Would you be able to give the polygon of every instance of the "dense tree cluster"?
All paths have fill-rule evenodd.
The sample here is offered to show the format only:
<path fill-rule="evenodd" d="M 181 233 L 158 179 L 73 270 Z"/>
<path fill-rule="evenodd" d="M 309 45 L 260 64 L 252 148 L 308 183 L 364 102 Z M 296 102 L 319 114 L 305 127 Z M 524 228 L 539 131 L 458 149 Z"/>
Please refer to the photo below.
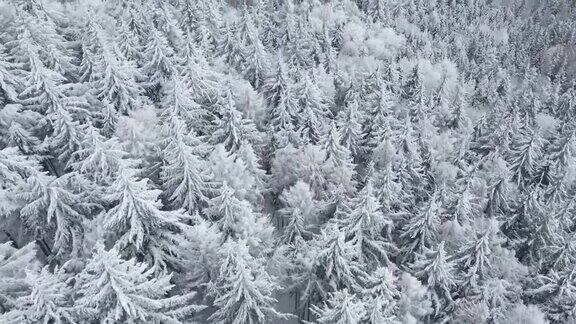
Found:
<path fill-rule="evenodd" d="M 576 321 L 576 55 L 576 8 L 571 1 L 271 0 L 234 1 L 158 0 L 0 0 L 0 322 L 5 323 L 397 323 L 563 323 Z"/>

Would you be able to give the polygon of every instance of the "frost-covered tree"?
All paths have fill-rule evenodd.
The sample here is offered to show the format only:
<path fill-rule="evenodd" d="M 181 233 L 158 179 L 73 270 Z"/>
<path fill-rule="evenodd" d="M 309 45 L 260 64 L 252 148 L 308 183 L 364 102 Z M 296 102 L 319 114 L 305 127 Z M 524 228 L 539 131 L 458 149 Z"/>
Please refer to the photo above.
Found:
<path fill-rule="evenodd" d="M 299 98 L 300 110 L 297 116 L 297 122 L 298 129 L 308 141 L 314 144 L 318 142 L 321 136 L 325 131 L 325 119 L 329 117 L 331 113 L 328 107 L 327 100 L 310 76 L 305 75 L 297 88 L 297 97 Z"/>
<path fill-rule="evenodd" d="M 63 279 L 60 273 L 62 269 L 55 269 L 56 273 L 52 273 L 47 266 L 40 269 L 30 269 L 26 270 L 26 282 L 29 287 L 29 293 L 16 299 L 14 308 L 8 312 L 0 315 L 0 320 L 6 323 L 73 323 L 77 321 L 79 317 L 74 307 L 72 296 L 73 289 Z M 87 311 L 94 311 L 93 309 Z"/>
<path fill-rule="evenodd" d="M 169 266 L 179 266 L 183 247 L 186 243 L 181 233 L 185 224 L 181 222 L 183 215 L 178 211 L 163 211 L 159 198 L 160 190 L 150 188 L 148 179 L 137 179 L 137 170 L 124 166 L 119 171 L 115 181 L 109 187 L 104 199 L 114 206 L 108 210 L 102 219 L 104 228 L 117 249 L 124 255 L 131 258 L 135 257 L 144 258 L 151 264 L 154 271 L 159 271 Z"/>
<path fill-rule="evenodd" d="M 209 175 L 206 171 L 207 163 L 202 157 L 206 150 L 200 139 L 192 132 L 188 131 L 183 121 L 173 115 L 173 121 L 166 125 L 169 129 L 171 135 L 166 139 L 167 144 L 163 151 L 163 154 L 165 162 L 160 173 L 160 177 L 166 190 L 168 198 L 174 208 L 183 208 L 190 213 L 196 212 L 199 208 L 201 203 L 207 200 L 206 195 L 209 185 Z"/>
<path fill-rule="evenodd" d="M 175 73 L 175 69 L 172 56 L 174 55 L 173 49 L 169 45 L 164 35 L 156 29 L 152 29 L 149 33 L 149 41 L 144 48 L 143 57 L 144 61 L 141 70 L 142 75 L 146 77 L 144 84 L 145 87 L 154 91 L 171 77 Z M 156 93 L 152 91 L 152 99 L 156 101 Z"/>
<path fill-rule="evenodd" d="M 21 70 L 22 64 L 18 63 L 11 62 L 7 52 L 5 46 L 1 45 L 0 48 L 0 101 L 4 104 L 15 101 L 17 98 L 17 91 L 22 86 L 23 80 L 23 76 Z"/>
<path fill-rule="evenodd" d="M 145 263 L 138 262 L 134 259 L 123 260 L 115 247 L 107 251 L 102 243 L 98 243 L 93 254 L 84 268 L 77 276 L 75 285 L 77 296 L 74 306 L 84 313 L 90 309 L 99 311 L 90 313 L 83 320 L 107 323 L 114 323 L 119 321 L 156 322 L 178 322 L 187 318 L 205 307 L 193 304 L 194 293 L 168 295 L 174 286 L 171 282 L 172 274 L 157 273 Z"/>
<path fill-rule="evenodd" d="M 456 279 L 454 275 L 454 262 L 450 260 L 445 250 L 443 240 L 435 248 L 429 249 L 427 247 L 423 254 L 418 256 L 413 266 L 416 275 L 426 280 L 428 287 L 431 291 L 431 294 L 435 309 L 435 314 L 438 315 L 444 307 L 449 306 L 453 303 L 452 290 L 456 284 Z"/>
<path fill-rule="evenodd" d="M 85 131 L 78 150 L 71 154 L 71 158 L 68 163 L 69 167 L 74 170 L 101 184 L 107 184 L 111 183 L 121 168 L 122 164 L 122 158 L 127 154 L 119 149 L 120 146 L 117 139 L 113 137 L 109 139 L 100 134 L 98 129 L 92 125 L 88 125 Z"/>
<path fill-rule="evenodd" d="M 0 244 L 0 303 L 0 309 L 5 312 L 15 307 L 17 298 L 26 295 L 29 290 L 29 283 L 26 278 L 26 269 L 34 267 L 37 262 L 36 257 L 36 252 L 35 243 L 29 243 L 20 248 L 14 247 L 12 241 Z"/>
<path fill-rule="evenodd" d="M 361 123 L 362 118 L 358 109 L 358 103 L 354 101 L 348 104 L 344 109 L 340 111 L 336 119 L 341 135 L 341 144 L 349 150 L 354 157 L 358 158 L 363 154 L 362 149 L 363 144 Z"/>
<path fill-rule="evenodd" d="M 301 243 L 298 241 L 310 239 L 312 236 L 311 228 L 317 220 L 318 214 L 317 210 L 319 203 L 315 200 L 308 184 L 302 181 L 299 181 L 291 187 L 283 192 L 280 199 L 284 207 L 278 211 L 281 217 L 281 226 L 283 230 L 281 237 L 281 241 L 287 244 Z"/>
<path fill-rule="evenodd" d="M 35 237 L 43 242 L 52 242 L 52 247 L 44 246 L 44 253 L 53 253 L 58 257 L 63 258 L 68 255 L 78 257 L 82 249 L 83 239 L 85 230 L 84 225 L 84 218 L 88 215 L 92 207 L 90 202 L 85 200 L 82 194 L 75 193 L 67 187 L 65 177 L 57 179 L 40 172 L 35 172 L 28 177 L 25 184 L 19 194 L 20 198 L 26 203 L 20 211 L 20 216 L 26 227 Z"/>
<path fill-rule="evenodd" d="M 246 141 L 250 143 L 258 143 L 260 136 L 258 131 L 251 120 L 243 117 L 241 112 L 237 110 L 235 102 L 231 91 L 228 91 L 225 98 L 225 101 L 222 107 L 221 117 L 216 122 L 216 130 L 212 135 L 213 140 L 217 143 L 222 143 L 228 151 L 234 152 L 237 151 L 243 141 Z"/>
<path fill-rule="evenodd" d="M 262 237 L 266 237 L 269 230 L 269 225 L 267 219 L 253 210 L 251 205 L 248 201 L 235 197 L 234 190 L 224 183 L 218 195 L 208 201 L 208 206 L 205 211 L 209 218 L 216 223 L 223 235 L 223 240 L 234 239 L 243 239 L 248 240 L 252 243 L 257 244 L 263 243 L 266 244 L 269 242 L 260 242 Z"/>
<path fill-rule="evenodd" d="M 439 232 L 440 221 L 439 208 L 436 194 L 433 194 L 428 201 L 424 203 L 414 216 L 412 215 L 404 227 L 401 236 L 406 242 L 404 253 L 410 254 L 423 252 L 425 248 L 432 248 L 437 241 Z"/>
<path fill-rule="evenodd" d="M 140 96 L 143 92 L 142 88 L 137 84 L 135 79 L 136 71 L 132 63 L 114 56 L 110 50 L 103 51 L 103 70 L 100 75 L 93 88 L 97 97 L 102 100 L 105 100 L 116 108 L 118 112 L 125 114 L 131 111 L 138 109 L 141 104 L 142 100 Z"/>
<path fill-rule="evenodd" d="M 277 301 L 272 294 L 280 288 L 278 279 L 268 273 L 263 259 L 251 255 L 246 240 L 230 241 L 222 245 L 219 251 L 222 261 L 217 278 L 209 284 L 209 295 L 214 297 L 214 304 L 218 309 L 209 317 L 210 321 L 217 323 L 259 323 L 278 318 L 285 318 L 285 315 L 275 310 L 274 305 Z"/>
<path fill-rule="evenodd" d="M 321 323 L 354 324 L 361 323 L 366 313 L 366 307 L 361 300 L 360 300 L 353 294 L 349 293 L 347 289 L 334 292 L 323 308 L 315 308 L 314 310 L 318 317 L 316 322 Z"/>
<path fill-rule="evenodd" d="M 163 110 L 161 114 L 164 119 L 172 118 L 172 116 L 176 116 L 184 121 L 189 125 L 197 132 L 201 132 L 208 133 L 210 129 L 210 125 L 211 117 L 209 112 L 197 103 L 193 98 L 191 90 L 183 79 L 183 78 L 176 75 L 173 75 L 170 80 L 165 83 L 162 92 L 162 98 L 160 104 Z"/>
<path fill-rule="evenodd" d="M 396 253 L 396 248 L 390 239 L 390 232 L 393 227 L 393 223 L 390 217 L 383 214 L 378 200 L 373 191 L 372 183 L 369 181 L 360 192 L 358 192 L 357 196 L 349 201 L 341 214 L 337 211 L 338 220 L 346 237 L 354 248 L 356 256 L 359 261 L 368 263 L 373 262 L 377 264 L 386 264 L 390 263 L 390 255 Z"/>

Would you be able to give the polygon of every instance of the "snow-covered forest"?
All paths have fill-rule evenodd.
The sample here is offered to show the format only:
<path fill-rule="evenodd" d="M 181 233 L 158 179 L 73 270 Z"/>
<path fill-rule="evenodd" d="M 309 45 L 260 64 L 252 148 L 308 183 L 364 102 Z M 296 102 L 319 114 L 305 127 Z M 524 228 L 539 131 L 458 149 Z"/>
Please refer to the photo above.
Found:
<path fill-rule="evenodd" d="M 388 323 L 575 323 L 576 314 L 576 6 L 572 0 L 68 0 L 0 0 L 0 323 L 321 323 L 325 324 Z"/>

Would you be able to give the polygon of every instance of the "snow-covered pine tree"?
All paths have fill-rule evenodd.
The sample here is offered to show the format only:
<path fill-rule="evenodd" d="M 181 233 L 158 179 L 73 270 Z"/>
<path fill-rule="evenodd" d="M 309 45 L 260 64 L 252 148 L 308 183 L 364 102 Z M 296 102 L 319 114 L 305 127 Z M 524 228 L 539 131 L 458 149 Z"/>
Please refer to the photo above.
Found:
<path fill-rule="evenodd" d="M 345 324 L 356 324 L 361 323 L 364 318 L 367 311 L 363 301 L 358 299 L 354 294 L 350 293 L 346 288 L 335 292 L 332 294 L 323 308 L 316 307 L 312 310 L 318 315 L 317 323 L 328 324 L 328 323 Z"/>
<path fill-rule="evenodd" d="M 216 143 L 222 143 L 228 151 L 233 152 L 237 151 L 243 141 L 256 144 L 261 140 L 260 135 L 253 122 L 249 119 L 243 117 L 241 112 L 237 110 L 235 102 L 231 91 L 228 90 L 222 106 L 221 117 L 216 122 L 216 130 L 212 135 L 213 141 Z"/>
<path fill-rule="evenodd" d="M 383 267 L 377 267 L 370 275 L 365 284 L 365 288 L 361 295 L 366 308 L 366 314 L 365 321 L 370 324 L 383 323 L 397 323 L 398 321 L 396 313 L 397 309 L 397 303 L 400 298 L 400 293 L 398 285 L 398 279 L 391 268 Z"/>
<path fill-rule="evenodd" d="M 4 45 L 0 45 L 0 102 L 4 105 L 17 100 L 17 92 L 22 87 L 23 79 L 21 68 L 22 68 L 24 64 L 12 62 Z"/>
<path fill-rule="evenodd" d="M 419 277 L 425 279 L 430 291 L 435 310 L 435 315 L 440 316 L 445 307 L 451 306 L 453 302 L 452 291 L 457 284 L 454 274 L 454 263 L 447 254 L 444 247 L 444 240 L 432 249 L 425 248 L 424 253 L 419 255 L 413 265 L 414 272 Z"/>
<path fill-rule="evenodd" d="M 126 61 L 121 58 L 116 57 L 111 50 L 103 50 L 103 70 L 98 72 L 100 77 L 96 82 L 93 89 L 96 96 L 101 100 L 105 100 L 116 108 L 119 113 L 126 114 L 139 108 L 142 104 L 141 94 L 143 94 L 143 89 L 136 82 L 135 78 L 136 74 L 136 70 L 132 62 Z"/>
<path fill-rule="evenodd" d="M 283 230 L 280 241 L 286 244 L 297 244 L 313 237 L 310 228 L 317 220 L 318 214 L 317 210 L 319 203 L 315 200 L 308 184 L 302 181 L 298 181 L 292 187 L 285 189 L 280 198 L 284 207 L 278 211 L 281 218 L 281 224 L 280 226 Z"/>
<path fill-rule="evenodd" d="M 213 297 L 217 310 L 210 316 L 208 320 L 215 323 L 261 323 L 278 318 L 286 318 L 287 316 L 275 310 L 273 305 L 277 302 L 273 295 L 280 287 L 278 279 L 267 272 L 264 258 L 252 256 L 245 240 L 229 241 L 223 244 L 220 249 L 221 263 L 218 275 L 209 285 L 209 295 Z"/>
<path fill-rule="evenodd" d="M 207 135 L 211 129 L 211 119 L 212 117 L 209 112 L 194 100 L 190 89 L 184 80 L 184 78 L 174 74 L 169 81 L 165 83 L 162 89 L 162 98 L 160 102 L 162 109 L 161 115 L 163 119 L 168 119 L 176 116 L 186 122 L 186 124 L 196 131 Z"/>
<path fill-rule="evenodd" d="M 358 102 L 353 101 L 348 103 L 346 107 L 338 113 L 336 120 L 341 133 L 341 144 L 345 146 L 357 160 L 364 154 L 363 149 L 364 144 L 363 141 L 361 121 L 363 120 L 361 113 L 358 109 Z"/>
<path fill-rule="evenodd" d="M 328 107 L 327 99 L 309 75 L 305 74 L 299 83 L 297 89 L 297 96 L 299 99 L 300 109 L 297 118 L 296 123 L 299 131 L 309 143 L 316 144 L 320 139 L 321 135 L 325 133 L 326 121 L 327 118 L 331 117 L 331 113 Z"/>
<path fill-rule="evenodd" d="M 26 295 L 29 290 L 29 284 L 26 278 L 26 269 L 35 267 L 37 263 L 35 243 L 29 243 L 20 248 L 13 247 L 13 242 L 0 243 L 0 314 L 10 310 L 15 307 L 17 298 Z"/>
<path fill-rule="evenodd" d="M 84 175 L 90 179 L 102 185 L 110 184 L 116 177 L 122 166 L 122 160 L 126 153 L 118 148 L 120 147 L 117 138 L 113 137 L 108 139 L 101 134 L 97 128 L 90 124 L 87 126 L 82 139 L 79 145 L 79 149 L 73 153 L 68 163 L 68 167 Z"/>
<path fill-rule="evenodd" d="M 176 115 L 172 115 L 166 125 L 169 136 L 166 139 L 166 144 L 163 150 L 163 158 L 165 162 L 160 173 L 160 177 L 171 205 L 175 209 L 182 208 L 191 214 L 197 212 L 201 204 L 207 200 L 206 195 L 210 186 L 209 181 L 209 175 L 206 171 L 207 167 L 207 163 L 202 157 L 207 150 L 201 140 L 195 135 L 193 131 L 188 131 L 186 126 L 182 120 Z"/>
<path fill-rule="evenodd" d="M 168 295 L 174 286 L 171 282 L 172 274 L 156 272 L 145 263 L 137 262 L 134 258 L 127 260 L 122 259 L 118 250 L 114 248 L 107 251 L 101 241 L 95 246 L 93 255 L 88 261 L 85 267 L 77 276 L 75 285 L 76 291 L 75 307 L 82 313 L 92 309 L 98 312 L 87 312 L 82 320 L 106 323 L 115 323 L 119 321 L 158 322 L 179 323 L 179 320 L 186 320 L 205 307 L 193 304 L 194 293 Z"/>
<path fill-rule="evenodd" d="M 27 269 L 25 281 L 29 288 L 29 292 L 25 295 L 18 297 L 15 301 L 15 306 L 12 310 L 0 315 L 0 321 L 7 323 L 73 323 L 77 321 L 79 317 L 74 308 L 72 296 L 73 290 L 71 286 L 63 280 L 62 276 L 58 273 L 63 270 L 57 268 L 53 274 L 50 270 L 48 266 L 38 269 Z M 93 309 L 85 311 L 95 311 Z"/>
<path fill-rule="evenodd" d="M 144 48 L 143 57 L 144 60 L 141 69 L 141 74 L 146 78 L 142 85 L 147 89 L 152 100 L 155 102 L 159 101 L 158 89 L 176 72 L 173 60 L 174 51 L 169 45 L 164 35 L 158 30 L 154 28 L 149 31 L 149 41 Z"/>
<path fill-rule="evenodd" d="M 182 250 L 186 242 L 181 233 L 185 225 L 181 221 L 184 216 L 178 211 L 163 211 L 159 197 L 161 190 L 151 189 L 147 178 L 137 179 L 138 171 L 123 164 L 114 182 L 109 187 L 104 199 L 114 206 L 107 211 L 102 220 L 107 235 L 122 254 L 130 258 L 138 257 L 144 259 L 151 264 L 154 271 L 160 272 L 168 267 L 177 267 L 181 265 Z"/>
<path fill-rule="evenodd" d="M 427 248 L 432 248 L 437 242 L 439 232 L 440 220 L 438 201 L 437 194 L 434 193 L 429 199 L 428 201 L 424 202 L 415 215 L 411 215 L 403 229 L 401 236 L 406 242 L 403 249 L 403 252 L 409 260 L 416 253 L 421 253 Z"/>
<path fill-rule="evenodd" d="M 351 243 L 345 240 L 345 234 L 334 223 L 328 223 L 325 229 L 322 229 L 317 241 L 318 246 L 315 252 L 314 265 L 319 272 L 322 273 L 321 277 L 327 291 L 335 291 L 346 288 L 353 292 L 357 292 L 361 291 L 361 283 L 367 276 L 366 272 L 362 269 L 362 265 L 356 258 Z"/>
<path fill-rule="evenodd" d="M 219 190 L 219 194 L 208 201 L 208 206 L 204 211 L 209 218 L 218 226 L 223 235 L 223 241 L 245 239 L 252 245 L 269 244 L 269 242 L 261 240 L 266 238 L 271 229 L 266 217 L 254 211 L 251 205 L 248 201 L 237 198 L 233 189 L 228 186 L 226 181 Z"/>
<path fill-rule="evenodd" d="M 84 219 L 92 208 L 92 204 L 81 195 L 74 192 L 66 186 L 66 176 L 58 179 L 40 172 L 35 172 L 29 175 L 19 194 L 25 205 L 20 211 L 20 216 L 28 231 L 43 244 L 43 252 L 48 256 L 53 253 L 58 258 L 66 259 L 67 255 L 78 258 L 82 249 L 84 231 Z M 48 246 L 46 242 L 50 242 L 53 246 Z"/>
<path fill-rule="evenodd" d="M 375 197 L 372 184 L 369 180 L 362 190 L 358 192 L 357 196 L 346 203 L 345 213 L 341 214 L 337 211 L 336 215 L 346 238 L 350 243 L 354 250 L 355 258 L 361 262 L 366 264 L 385 265 L 390 264 L 390 256 L 392 256 L 397 252 L 397 248 L 391 240 L 390 234 L 393 227 L 392 219 L 388 216 L 383 214 L 377 197 Z"/>

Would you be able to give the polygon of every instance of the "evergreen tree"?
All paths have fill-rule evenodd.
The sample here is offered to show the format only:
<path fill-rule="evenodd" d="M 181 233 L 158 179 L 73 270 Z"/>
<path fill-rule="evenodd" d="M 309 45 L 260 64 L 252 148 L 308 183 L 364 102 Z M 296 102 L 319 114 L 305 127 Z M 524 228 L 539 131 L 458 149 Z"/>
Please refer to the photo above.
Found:
<path fill-rule="evenodd" d="M 345 215 L 341 215 L 339 222 L 345 235 L 352 245 L 359 261 L 368 263 L 373 262 L 376 264 L 390 264 L 389 255 L 394 253 L 396 249 L 390 239 L 390 233 L 393 226 L 392 220 L 381 212 L 381 207 L 378 200 L 375 196 L 373 190 L 372 183 L 369 181 L 353 200 L 352 198 L 347 206 Z"/>
<path fill-rule="evenodd" d="M 140 95 L 144 92 L 136 82 L 135 77 L 136 74 L 135 69 L 130 62 L 124 61 L 115 57 L 108 49 L 103 52 L 103 70 L 99 79 L 94 86 L 95 93 L 98 98 L 106 101 L 115 107 L 118 112 L 125 114 L 137 109 L 142 103 Z"/>
<path fill-rule="evenodd" d="M 280 197 L 284 207 L 278 211 L 282 219 L 282 225 L 286 221 L 280 240 L 286 244 L 297 244 L 312 237 L 312 233 L 309 228 L 317 221 L 318 213 L 316 209 L 319 203 L 315 200 L 308 184 L 300 180 L 290 188 L 285 190 Z"/>
<path fill-rule="evenodd" d="M 424 254 L 418 257 L 413 267 L 417 276 L 425 279 L 431 292 L 435 308 L 435 314 L 438 315 L 443 308 L 453 303 L 452 290 L 456 283 L 453 271 L 454 266 L 454 262 L 450 261 L 444 249 L 444 242 L 440 242 L 435 249 L 426 249 Z"/>
<path fill-rule="evenodd" d="M 342 110 L 339 113 L 336 120 L 341 133 L 341 144 L 347 148 L 355 158 L 359 158 L 363 154 L 362 149 L 363 144 L 362 141 L 362 131 L 360 121 L 361 123 L 362 118 L 358 109 L 358 104 L 355 102 L 351 102 Z"/>
<path fill-rule="evenodd" d="M 245 240 L 230 241 L 223 244 L 219 251 L 222 261 L 218 276 L 209 286 L 209 294 L 215 298 L 214 305 L 218 308 L 207 320 L 216 323 L 261 323 L 276 318 L 283 318 L 287 317 L 274 309 L 275 300 L 272 293 L 281 288 L 275 277 L 266 272 L 263 258 L 252 257 Z"/>
<path fill-rule="evenodd" d="M 400 293 L 396 276 L 394 274 L 390 268 L 378 267 L 370 276 L 366 284 L 366 288 L 363 292 L 363 300 L 366 306 L 367 313 L 365 319 L 369 323 L 397 323 L 398 321 L 395 314 L 396 313 L 397 303 L 400 297 Z"/>
<path fill-rule="evenodd" d="M 209 200 L 207 209 L 205 211 L 209 218 L 215 222 L 223 235 L 223 240 L 234 239 L 246 239 L 255 241 L 255 244 L 267 243 L 269 242 L 260 242 L 261 238 L 268 230 L 267 219 L 253 211 L 252 207 L 248 201 L 239 199 L 234 196 L 234 190 L 224 183 L 220 191 L 219 195 Z"/>
<path fill-rule="evenodd" d="M 195 136 L 193 132 L 188 132 L 183 122 L 177 117 L 173 117 L 174 121 L 167 125 L 171 134 L 167 139 L 167 144 L 163 152 L 165 163 L 161 170 L 160 177 L 166 190 L 169 200 L 174 207 L 179 208 L 183 208 L 192 214 L 197 211 L 201 203 L 207 199 L 205 195 L 209 186 L 209 179 L 206 171 L 206 162 L 201 158 L 205 150 L 201 141 Z"/>
<path fill-rule="evenodd" d="M 26 277 L 26 267 L 33 268 L 36 264 L 36 251 L 34 243 L 29 243 L 18 249 L 13 246 L 12 242 L 0 243 L 0 309 L 4 312 L 8 311 L 15 307 L 18 298 L 26 295 L 29 290 L 29 283 Z"/>
<path fill-rule="evenodd" d="M 347 289 L 334 292 L 328 301 L 324 308 L 315 308 L 314 310 L 318 317 L 317 322 L 321 323 L 354 324 L 361 323 L 366 312 L 366 308 L 362 301 L 352 294 L 349 293 Z"/>
<path fill-rule="evenodd" d="M 85 230 L 84 225 L 84 218 L 91 209 L 92 205 L 79 194 L 75 193 L 65 186 L 66 177 L 58 179 L 36 171 L 26 179 L 26 184 L 19 194 L 26 204 L 20 211 L 20 216 L 29 231 L 34 233 L 35 238 L 54 243 L 52 247 L 44 246 L 44 253 L 53 253 L 58 257 L 64 258 L 67 254 L 77 258 L 82 250 L 82 242 Z"/>
<path fill-rule="evenodd" d="M 320 90 L 308 75 L 305 75 L 298 88 L 297 89 L 297 96 L 299 97 L 300 109 L 298 116 L 297 124 L 304 137 L 314 144 L 318 142 L 321 136 L 324 132 L 325 123 L 325 119 L 329 117 L 330 113 L 326 100 Z"/>
<path fill-rule="evenodd" d="M 78 316 L 75 312 L 72 299 L 72 288 L 60 278 L 61 269 L 56 269 L 56 273 L 51 273 L 47 265 L 41 269 L 35 270 L 26 270 L 26 282 L 29 287 L 29 294 L 19 297 L 15 302 L 15 307 L 8 312 L 0 315 L 0 320 L 6 323 L 72 323 L 76 322 Z"/>
<path fill-rule="evenodd" d="M 144 84 L 146 88 L 151 89 L 152 93 L 151 93 L 153 101 L 158 101 L 156 97 L 156 89 L 167 81 L 175 73 L 175 69 L 172 56 L 173 57 L 174 53 L 172 49 L 169 45 L 164 35 L 162 35 L 160 31 L 154 29 L 149 32 L 150 41 L 146 45 L 143 53 L 144 63 L 141 68 L 142 74 L 147 78 Z"/>
<path fill-rule="evenodd" d="M 107 323 L 114 323 L 120 321 L 131 321 L 178 322 L 187 318 L 194 313 L 203 309 L 204 307 L 191 303 L 195 293 L 166 297 L 174 285 L 170 283 L 172 275 L 164 273 L 157 273 L 145 263 L 138 262 L 134 259 L 125 260 L 120 257 L 119 253 L 115 248 L 106 251 L 102 243 L 97 243 L 94 253 L 84 268 L 77 276 L 76 283 L 78 297 L 76 301 L 76 307 L 83 312 L 90 309 L 95 309 L 99 311 L 88 316 L 85 320 Z"/>
<path fill-rule="evenodd" d="M 226 101 L 222 109 L 222 117 L 217 121 L 216 130 L 212 135 L 212 137 L 216 143 L 222 143 L 228 151 L 233 152 L 237 151 L 244 140 L 245 140 L 249 143 L 256 143 L 260 140 L 260 136 L 254 124 L 249 119 L 243 118 L 242 114 L 237 109 L 231 91 L 228 91 L 226 97 Z"/>
<path fill-rule="evenodd" d="M 418 214 L 412 216 L 404 227 L 401 237 L 405 239 L 407 244 L 404 252 L 409 256 L 415 253 L 421 253 L 427 248 L 433 247 L 438 238 L 440 222 L 439 208 L 437 200 L 437 195 L 433 194 L 428 201 L 423 204 L 417 213 Z"/>
<path fill-rule="evenodd" d="M 149 188 L 148 179 L 136 180 L 137 171 L 124 165 L 119 171 L 117 177 L 108 189 L 104 199 L 113 205 L 102 218 L 104 228 L 118 250 L 128 257 L 139 257 L 144 258 L 152 264 L 153 271 L 159 271 L 169 266 L 179 266 L 183 247 L 186 243 L 180 233 L 185 226 L 181 221 L 182 216 L 179 211 L 164 211 L 158 198 L 162 191 Z"/>

